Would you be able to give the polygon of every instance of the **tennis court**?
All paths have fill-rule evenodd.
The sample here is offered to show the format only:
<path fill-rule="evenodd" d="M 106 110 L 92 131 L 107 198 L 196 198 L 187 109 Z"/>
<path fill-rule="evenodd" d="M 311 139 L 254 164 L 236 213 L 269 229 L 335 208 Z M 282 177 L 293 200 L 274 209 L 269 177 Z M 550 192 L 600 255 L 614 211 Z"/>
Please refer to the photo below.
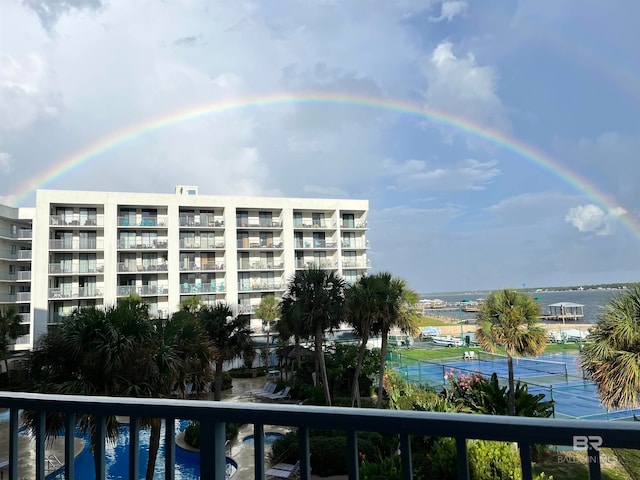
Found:
<path fill-rule="evenodd" d="M 555 400 L 554 416 L 558 418 L 605 419 L 628 419 L 640 414 L 640 409 L 630 410 L 607 410 L 599 400 L 595 384 L 584 379 L 575 353 L 562 352 L 551 354 L 546 354 L 534 359 L 514 359 L 514 376 L 528 385 L 531 394 L 544 394 L 547 400 Z M 474 358 L 465 360 L 459 357 L 445 358 L 434 360 L 413 360 L 399 353 L 395 358 L 395 368 L 405 380 L 439 389 L 448 384 L 446 376 L 452 374 L 456 376 L 478 373 L 489 378 L 492 373 L 496 373 L 501 384 L 506 385 L 508 377 L 507 357 L 503 355 L 496 355 L 477 351 Z"/>

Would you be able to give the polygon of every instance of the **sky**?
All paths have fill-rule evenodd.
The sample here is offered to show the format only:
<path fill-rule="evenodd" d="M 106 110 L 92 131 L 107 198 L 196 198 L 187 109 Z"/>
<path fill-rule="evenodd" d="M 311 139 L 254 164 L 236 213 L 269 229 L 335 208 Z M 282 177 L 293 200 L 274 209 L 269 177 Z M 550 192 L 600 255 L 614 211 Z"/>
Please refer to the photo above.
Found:
<path fill-rule="evenodd" d="M 34 188 L 171 193 L 177 184 L 198 185 L 202 194 L 368 199 L 372 272 L 387 270 L 406 279 L 411 287 L 423 293 L 640 281 L 640 28 L 640 3 L 635 0 L 293 0 L 264 1 L 236 0 L 0 0 L 0 204 L 34 206 Z M 138 126 L 206 106 L 243 105 L 190 118 L 137 134 Z M 61 166 L 98 144 L 106 145 L 122 131 L 132 132 L 130 138 L 65 170 Z M 351 102 L 326 102 L 322 98 L 372 99 L 377 106 Z M 282 102 L 247 101 L 288 98 Z"/>

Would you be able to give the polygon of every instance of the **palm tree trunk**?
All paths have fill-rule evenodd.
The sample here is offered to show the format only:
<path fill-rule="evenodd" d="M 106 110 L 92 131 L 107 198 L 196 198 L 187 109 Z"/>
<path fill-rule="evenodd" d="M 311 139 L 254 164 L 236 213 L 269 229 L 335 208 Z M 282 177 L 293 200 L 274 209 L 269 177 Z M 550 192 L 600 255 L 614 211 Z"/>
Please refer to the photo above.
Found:
<path fill-rule="evenodd" d="M 214 401 L 220 401 L 221 399 L 222 384 L 223 378 L 223 361 L 216 361 L 216 367 L 214 385 Z"/>
<path fill-rule="evenodd" d="M 154 418 L 150 419 L 151 431 L 150 433 L 149 454 L 146 473 L 146 480 L 153 480 L 156 463 L 157 456 L 159 449 L 160 440 L 161 422 L 160 418 Z"/>
<path fill-rule="evenodd" d="M 509 385 L 508 394 L 508 405 L 509 415 L 514 416 L 515 414 L 515 392 L 514 381 L 513 360 L 512 355 L 507 351 L 508 361 L 508 381 Z"/>
<path fill-rule="evenodd" d="M 359 380 L 362 364 L 366 350 L 366 345 L 368 341 L 368 332 L 365 332 L 362 337 L 358 355 L 355 367 L 352 389 L 352 396 L 351 401 L 352 407 L 355 406 L 360 407 L 361 405 L 360 397 Z"/>
<path fill-rule="evenodd" d="M 7 378 L 7 386 L 10 386 L 11 384 L 10 379 L 11 381 L 10 374 L 8 364 L 8 359 L 6 353 L 4 356 L 4 361 Z"/>
<path fill-rule="evenodd" d="M 269 360 L 270 330 L 270 322 L 267 322 L 267 329 L 266 346 L 266 350 L 265 367 L 268 371 L 269 367 Z"/>
<path fill-rule="evenodd" d="M 384 384 L 386 357 L 388 346 L 388 330 L 384 329 L 381 333 L 381 341 L 380 364 L 379 378 L 378 395 L 376 408 L 382 408 L 382 401 L 384 388 L 383 384 Z"/>
<path fill-rule="evenodd" d="M 325 399 L 327 406 L 331 406 L 331 398 L 330 393 L 327 373 L 324 358 L 324 354 L 322 349 L 323 339 L 323 329 L 317 329 L 315 333 L 315 342 L 316 356 L 318 363 L 325 396 Z"/>

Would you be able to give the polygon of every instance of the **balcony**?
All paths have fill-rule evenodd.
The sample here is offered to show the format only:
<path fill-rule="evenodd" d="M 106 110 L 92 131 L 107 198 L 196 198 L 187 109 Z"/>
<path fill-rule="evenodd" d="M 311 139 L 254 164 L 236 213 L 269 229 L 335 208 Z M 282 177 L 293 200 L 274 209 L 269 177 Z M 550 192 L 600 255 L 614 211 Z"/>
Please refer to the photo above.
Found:
<path fill-rule="evenodd" d="M 314 268 L 329 269 L 337 269 L 338 267 L 337 262 L 328 260 L 324 261 L 312 261 L 296 260 L 296 269 Z"/>
<path fill-rule="evenodd" d="M 67 227 L 85 227 L 89 228 L 102 227 L 104 226 L 104 215 L 100 214 L 95 216 L 88 217 L 84 215 L 50 215 L 49 226 Z"/>
<path fill-rule="evenodd" d="M 237 220 L 236 225 L 238 229 L 282 229 L 282 221 L 251 221 L 247 222 L 245 221 Z"/>
<path fill-rule="evenodd" d="M 328 221 L 324 220 L 322 221 L 316 221 L 308 223 L 302 222 L 304 223 L 297 223 L 293 226 L 295 230 L 308 230 L 312 229 L 319 230 L 325 229 L 326 230 L 335 230 L 338 224 L 334 221 Z"/>
<path fill-rule="evenodd" d="M 75 478 L 73 439 L 76 414 L 91 414 L 96 416 L 98 480 L 106 479 L 106 417 L 116 415 L 130 417 L 131 447 L 129 451 L 130 478 L 138 478 L 139 448 L 140 418 L 165 418 L 166 434 L 164 438 L 166 479 L 175 478 L 175 419 L 193 419 L 201 422 L 200 477 L 207 479 L 224 479 L 226 463 L 225 422 L 249 423 L 255 426 L 254 447 L 255 469 L 254 478 L 261 479 L 265 476 L 264 425 L 281 425 L 299 428 L 300 479 L 310 480 L 310 428 L 339 429 L 347 432 L 347 461 L 349 478 L 357 480 L 359 462 L 357 432 L 382 432 L 400 435 L 400 454 L 403 480 L 412 479 L 411 435 L 456 438 L 458 479 L 469 479 L 467 439 L 479 439 L 518 443 L 520 450 L 522 477 L 526 480 L 533 478 L 530 452 L 532 444 L 573 445 L 575 437 L 600 437 L 603 447 L 637 449 L 640 428 L 632 422 L 583 421 L 482 415 L 308 406 L 185 400 L 39 394 L 19 392 L 0 392 L 0 408 L 8 408 L 9 478 L 19 478 L 18 442 L 20 430 L 19 410 L 31 410 L 37 413 L 38 426 L 35 430 L 35 478 L 44 480 L 47 460 L 45 456 L 45 414 L 49 410 L 65 414 L 65 451 L 66 478 Z M 584 454 L 589 456 L 589 472 L 592 479 L 601 477 L 600 451 L 590 447 Z"/>
<path fill-rule="evenodd" d="M 143 296 L 164 296 L 168 295 L 169 288 L 168 285 L 128 285 L 126 286 L 119 286 L 117 292 L 117 296 L 123 297 L 124 296 L 128 296 L 133 294 Z"/>
<path fill-rule="evenodd" d="M 12 273 L 5 271 L 4 272 L 0 272 L 0 282 L 14 282 L 18 279 L 16 273 Z"/>
<path fill-rule="evenodd" d="M 239 306 L 238 304 L 238 314 L 252 314 L 256 312 L 257 306 L 255 305 L 244 305 L 240 304 Z"/>
<path fill-rule="evenodd" d="M 29 302 L 31 299 L 31 292 L 17 292 L 16 295 L 16 302 Z"/>
<path fill-rule="evenodd" d="M 168 246 L 168 242 L 167 239 L 147 240 L 141 240 L 137 239 L 139 240 L 129 242 L 125 241 L 119 241 L 117 248 L 123 250 L 163 250 L 167 250 Z"/>
<path fill-rule="evenodd" d="M 119 262 L 118 265 L 118 273 L 139 273 L 160 272 L 164 272 L 168 271 L 168 263 L 159 263 L 137 264 L 134 262 Z"/>
<path fill-rule="evenodd" d="M 344 230 L 367 230 L 368 228 L 368 223 L 365 221 L 359 221 L 355 222 L 349 221 L 343 221 L 341 225 L 341 229 Z"/>
<path fill-rule="evenodd" d="M 206 250 L 225 249 L 225 243 L 221 241 L 216 242 L 214 241 L 205 242 L 195 241 L 181 240 L 179 245 L 180 249 L 189 250 Z"/>
<path fill-rule="evenodd" d="M 147 216 L 143 217 L 139 215 L 137 216 L 118 216 L 117 221 L 118 227 L 130 228 L 135 227 L 140 227 L 144 229 L 151 228 L 162 227 L 166 227 L 168 222 L 168 216 Z"/>
<path fill-rule="evenodd" d="M 30 240 L 32 237 L 32 229 L 21 229 L 13 230 L 6 228 L 2 228 L 0 231 L 0 237 L 8 239 L 17 240 Z"/>
<path fill-rule="evenodd" d="M 360 260 L 353 260 L 347 261 L 343 260 L 342 264 L 342 268 L 345 269 L 366 269 L 371 268 L 370 262 L 367 260 L 368 261 Z"/>
<path fill-rule="evenodd" d="M 318 240 L 306 240 L 300 241 L 298 238 L 295 242 L 295 249 L 307 249 L 311 250 L 318 249 L 322 250 L 323 249 L 337 249 L 337 243 L 332 241 Z"/>
<path fill-rule="evenodd" d="M 90 298 L 102 297 L 102 287 L 94 286 L 89 287 L 84 287 L 67 289 L 65 288 L 49 288 L 48 293 L 49 299 L 63 299 Z"/>
<path fill-rule="evenodd" d="M 104 238 L 94 239 L 84 239 L 75 238 L 71 239 L 49 239 L 49 250 L 102 250 L 104 247 Z"/>
<path fill-rule="evenodd" d="M 256 283 L 248 285 L 244 285 L 240 284 L 238 286 L 238 292 L 254 292 L 275 291 L 284 290 L 284 284 L 277 282 L 272 283 L 268 282 L 266 283 Z"/>
<path fill-rule="evenodd" d="M 9 249 L 0 249 L 0 260 L 13 260 L 17 259 L 17 252 L 13 251 Z"/>
<path fill-rule="evenodd" d="M 223 262 L 207 262 L 203 264 L 202 263 L 200 270 L 205 271 L 224 271 L 225 269 L 225 263 Z"/>
<path fill-rule="evenodd" d="M 179 218 L 179 223 L 180 227 L 205 228 L 219 228 L 223 229 L 225 227 L 225 223 L 223 217 L 219 217 L 208 215 L 190 216 L 181 215 Z"/>
<path fill-rule="evenodd" d="M 280 262 L 248 262 L 242 261 L 238 263 L 238 269 L 241 270 L 284 270 L 284 263 Z"/>
<path fill-rule="evenodd" d="M 100 274 L 104 272 L 104 265 L 100 264 L 88 264 L 80 263 L 82 264 L 64 263 L 56 263 L 48 265 L 49 274 L 56 275 L 62 275 L 79 274 L 83 275 Z"/>
<path fill-rule="evenodd" d="M 370 248 L 369 241 L 367 240 L 364 241 L 360 240 L 342 240 L 341 245 L 342 249 L 366 249 Z"/>
<path fill-rule="evenodd" d="M 206 283 L 195 283 L 191 284 L 186 282 L 182 284 L 180 291 L 181 294 L 194 294 L 221 293 L 225 293 L 225 285 L 223 281 L 218 284 L 216 282 Z"/>
<path fill-rule="evenodd" d="M 282 249 L 284 244 L 280 241 L 261 241 L 257 239 L 252 239 L 248 241 L 237 241 L 237 248 L 241 250 L 254 249 L 258 249 L 262 250 L 267 249 Z"/>
<path fill-rule="evenodd" d="M 18 250 L 17 253 L 17 259 L 20 260 L 31 260 L 32 258 L 32 250 Z"/>
<path fill-rule="evenodd" d="M 29 269 L 25 271 L 18 271 L 17 274 L 17 281 L 30 281 L 32 278 L 32 273 Z"/>

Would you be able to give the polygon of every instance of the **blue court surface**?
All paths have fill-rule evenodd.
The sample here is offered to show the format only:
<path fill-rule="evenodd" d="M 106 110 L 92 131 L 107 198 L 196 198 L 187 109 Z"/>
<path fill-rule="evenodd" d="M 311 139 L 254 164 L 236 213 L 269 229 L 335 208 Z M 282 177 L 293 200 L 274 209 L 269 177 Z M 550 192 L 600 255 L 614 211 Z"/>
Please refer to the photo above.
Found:
<path fill-rule="evenodd" d="M 608 410 L 600 403 L 595 384 L 584 379 L 578 360 L 577 354 L 566 352 L 542 355 L 536 359 L 514 359 L 514 377 L 528 384 L 530 393 L 536 394 L 543 393 L 546 399 L 555 401 L 555 418 L 604 419 L 632 419 L 634 414 L 640 416 L 640 409 L 628 410 Z M 484 352 L 475 352 L 475 358 L 467 359 L 456 357 L 425 361 L 412 360 L 400 355 L 395 368 L 405 380 L 437 388 L 449 385 L 446 376 L 452 374 L 457 377 L 464 374 L 478 373 L 489 378 L 495 371 L 501 384 L 506 385 L 508 376 L 507 360 L 505 356 L 488 354 Z"/>

